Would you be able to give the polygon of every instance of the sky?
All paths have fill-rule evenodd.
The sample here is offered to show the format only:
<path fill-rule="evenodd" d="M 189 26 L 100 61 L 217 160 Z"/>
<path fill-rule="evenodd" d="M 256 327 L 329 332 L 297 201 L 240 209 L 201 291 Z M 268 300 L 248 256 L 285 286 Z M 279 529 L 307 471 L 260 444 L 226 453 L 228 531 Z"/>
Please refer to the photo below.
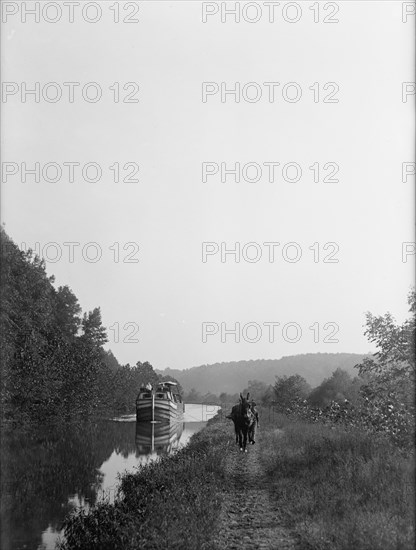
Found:
<path fill-rule="evenodd" d="M 31 247 L 45 256 L 47 272 L 56 276 L 55 286 L 69 285 L 85 312 L 99 306 L 109 339 L 108 346 L 122 364 L 149 361 L 156 368 L 187 368 L 202 364 L 320 352 L 366 353 L 374 349 L 364 335 L 365 311 L 379 316 L 390 310 L 400 323 L 407 317 L 407 295 L 414 278 L 414 120 L 414 16 L 409 2 L 376 1 L 279 2 L 271 22 L 270 9 L 264 2 L 239 3 L 240 22 L 227 12 L 235 3 L 190 1 L 98 2 L 84 13 L 74 5 L 73 23 L 65 5 L 58 22 L 55 3 L 42 1 L 38 21 L 22 12 L 34 2 L 3 2 L 2 63 L 3 67 L 1 219 L 8 234 L 21 248 Z M 31 169 L 39 162 L 39 182 L 30 172 L 23 178 L 24 166 Z M 39 97 L 24 92 L 39 83 Z M 237 166 L 240 182 L 230 171 Z"/>

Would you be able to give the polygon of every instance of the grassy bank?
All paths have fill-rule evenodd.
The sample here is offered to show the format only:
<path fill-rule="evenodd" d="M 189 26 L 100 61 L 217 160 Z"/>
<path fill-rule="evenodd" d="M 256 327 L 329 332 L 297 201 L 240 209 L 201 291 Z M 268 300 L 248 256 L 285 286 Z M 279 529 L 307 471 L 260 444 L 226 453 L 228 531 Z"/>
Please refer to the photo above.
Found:
<path fill-rule="evenodd" d="M 270 483 L 270 489 L 286 523 L 300 538 L 302 548 L 325 550 L 386 550 L 414 548 L 415 503 L 414 498 L 414 461 L 412 457 L 404 456 L 383 437 L 377 437 L 354 430 L 346 432 L 340 428 L 289 420 L 284 416 L 276 415 L 263 421 L 261 455 L 263 464 Z"/>
<path fill-rule="evenodd" d="M 258 440 L 264 475 L 260 482 L 266 481 L 272 498 L 276 503 L 282 523 L 300 540 L 300 548 L 307 550 L 409 550 L 414 548 L 414 456 L 405 456 L 383 437 L 366 434 L 357 430 L 346 431 L 341 428 L 292 420 L 283 415 L 275 415 L 261 410 L 261 436 Z M 236 451 L 231 422 L 218 416 L 209 422 L 206 428 L 192 437 L 189 445 L 176 454 L 141 468 L 137 474 L 125 474 L 122 479 L 120 495 L 114 504 L 100 503 L 87 513 L 81 511 L 68 518 L 65 527 L 66 542 L 61 545 L 62 550 L 172 549 L 189 550 L 211 550 L 215 539 L 224 490 L 233 490 L 225 474 L 226 458 Z"/>
<path fill-rule="evenodd" d="M 68 517 L 65 526 L 65 542 L 61 544 L 62 550 L 79 550 L 154 549 L 176 549 L 186 550 L 209 549 L 211 537 L 214 532 L 221 504 L 221 489 L 226 481 L 224 475 L 224 464 L 230 442 L 230 423 L 220 422 L 218 418 L 210 421 L 205 429 L 192 437 L 189 445 L 172 456 L 163 457 L 158 461 L 142 467 L 138 473 L 123 475 L 120 488 L 121 492 L 114 504 L 100 503 L 88 512 L 82 511 Z"/>

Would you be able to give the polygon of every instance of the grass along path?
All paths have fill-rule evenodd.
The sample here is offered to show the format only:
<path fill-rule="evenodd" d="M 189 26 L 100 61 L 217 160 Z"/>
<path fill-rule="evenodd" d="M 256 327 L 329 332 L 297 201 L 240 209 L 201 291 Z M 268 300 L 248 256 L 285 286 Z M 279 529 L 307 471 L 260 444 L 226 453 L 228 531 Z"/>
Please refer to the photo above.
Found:
<path fill-rule="evenodd" d="M 268 478 L 269 492 L 272 500 L 282 513 L 284 524 L 295 532 L 302 549 L 315 550 L 412 550 L 415 546 L 415 475 L 414 452 L 404 455 L 385 438 L 353 429 L 346 431 L 340 426 L 333 427 L 294 420 L 280 414 L 266 423 L 261 449 L 261 466 Z"/>

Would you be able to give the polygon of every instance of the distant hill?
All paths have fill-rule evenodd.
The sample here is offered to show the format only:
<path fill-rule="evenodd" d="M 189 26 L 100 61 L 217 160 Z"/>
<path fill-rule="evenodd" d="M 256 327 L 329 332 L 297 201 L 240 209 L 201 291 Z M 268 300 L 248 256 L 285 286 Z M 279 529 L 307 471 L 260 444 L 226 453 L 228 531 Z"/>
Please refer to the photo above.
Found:
<path fill-rule="evenodd" d="M 313 387 L 317 386 L 337 368 L 342 368 L 354 376 L 358 375 L 358 370 L 353 366 L 361 362 L 366 355 L 346 353 L 317 353 L 283 357 L 277 360 L 255 360 L 217 363 L 210 365 L 203 365 L 183 370 L 173 369 L 155 370 L 160 374 L 176 378 L 187 392 L 194 388 L 202 394 L 210 392 L 218 395 L 222 392 L 233 393 L 238 392 L 245 388 L 249 380 L 257 379 L 268 384 L 273 384 L 276 376 L 298 374 L 304 377 L 309 384 Z"/>

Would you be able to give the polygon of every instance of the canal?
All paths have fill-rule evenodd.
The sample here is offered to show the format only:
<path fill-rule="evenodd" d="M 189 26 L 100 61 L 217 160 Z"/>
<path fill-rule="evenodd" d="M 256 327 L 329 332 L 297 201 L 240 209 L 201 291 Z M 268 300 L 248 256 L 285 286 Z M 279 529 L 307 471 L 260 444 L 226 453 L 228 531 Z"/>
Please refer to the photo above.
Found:
<path fill-rule="evenodd" d="M 62 533 L 62 521 L 68 512 L 80 506 L 88 507 L 102 500 L 113 501 L 116 494 L 119 475 L 125 471 L 135 471 L 137 467 L 166 454 L 172 453 L 187 443 L 192 435 L 202 429 L 206 422 L 216 414 L 218 407 L 213 405 L 187 404 L 183 421 L 172 426 L 166 425 L 137 424 L 134 415 L 74 425 L 60 424 L 27 427 L 23 429 L 7 429 L 2 432 L 1 459 L 2 472 L 1 479 L 2 507 L 1 514 L 2 518 L 1 549 L 6 550 L 53 550 Z"/>

